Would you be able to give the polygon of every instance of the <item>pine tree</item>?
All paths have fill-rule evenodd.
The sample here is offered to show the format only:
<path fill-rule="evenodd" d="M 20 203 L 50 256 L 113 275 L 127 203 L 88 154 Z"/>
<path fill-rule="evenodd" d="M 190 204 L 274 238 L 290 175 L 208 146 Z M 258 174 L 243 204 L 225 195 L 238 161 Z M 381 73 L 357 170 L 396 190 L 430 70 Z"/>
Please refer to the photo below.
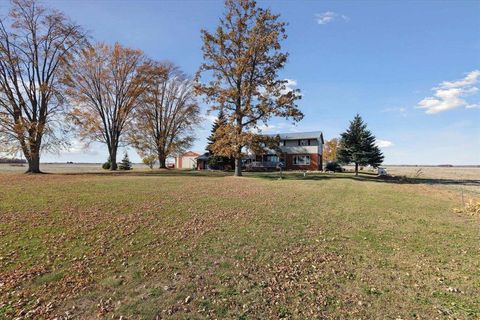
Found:
<path fill-rule="evenodd" d="M 210 136 L 207 139 L 208 143 L 207 144 L 206 150 L 213 154 L 212 148 L 213 144 L 217 141 L 216 135 L 217 129 L 227 124 L 227 121 L 224 113 L 221 109 L 216 119 L 213 123 Z"/>
<path fill-rule="evenodd" d="M 207 140 L 208 141 L 206 149 L 209 152 L 210 156 L 208 163 L 209 166 L 214 169 L 223 168 L 228 164 L 231 164 L 232 158 L 227 157 L 215 154 L 213 146 L 216 142 L 219 137 L 220 132 L 217 132 L 218 129 L 227 125 L 227 120 L 223 111 L 221 109 L 215 121 L 212 126 L 211 133 Z"/>
<path fill-rule="evenodd" d="M 119 166 L 119 169 L 122 170 L 132 170 L 132 164 L 130 160 L 129 159 L 128 154 L 129 153 L 125 152 L 124 156 Z"/>
<path fill-rule="evenodd" d="M 350 123 L 349 129 L 341 134 L 340 146 L 337 154 L 337 158 L 340 162 L 345 164 L 354 163 L 355 165 L 355 173 L 358 177 L 358 165 L 370 165 L 374 167 L 378 167 L 383 162 L 384 156 L 378 147 L 375 143 L 375 136 L 367 129 L 367 125 L 363 121 L 358 113 Z"/>
<path fill-rule="evenodd" d="M 106 170 L 110 170 L 112 162 L 111 163 L 111 159 L 109 156 L 107 160 L 104 164 L 103 162 L 102 168 Z"/>

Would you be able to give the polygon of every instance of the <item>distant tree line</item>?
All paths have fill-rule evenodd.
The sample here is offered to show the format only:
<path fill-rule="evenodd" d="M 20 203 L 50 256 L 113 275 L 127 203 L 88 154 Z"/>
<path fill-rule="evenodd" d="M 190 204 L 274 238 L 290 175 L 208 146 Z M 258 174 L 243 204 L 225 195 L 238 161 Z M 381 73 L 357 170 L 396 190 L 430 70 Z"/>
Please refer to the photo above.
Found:
<path fill-rule="evenodd" d="M 20 164 L 25 164 L 27 161 L 25 159 L 11 158 L 4 158 L 0 157 L 0 163 Z"/>

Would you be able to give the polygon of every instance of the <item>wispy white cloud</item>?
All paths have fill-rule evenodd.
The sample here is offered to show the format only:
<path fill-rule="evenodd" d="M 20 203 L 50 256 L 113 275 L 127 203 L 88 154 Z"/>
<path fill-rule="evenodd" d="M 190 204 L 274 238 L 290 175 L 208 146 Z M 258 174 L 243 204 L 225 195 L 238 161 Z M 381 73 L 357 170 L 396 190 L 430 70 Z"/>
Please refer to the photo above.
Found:
<path fill-rule="evenodd" d="M 480 107 L 480 102 L 471 102 L 467 101 L 467 97 L 475 96 L 479 92 L 479 88 L 477 86 L 480 76 L 480 70 L 475 70 L 470 72 L 462 79 L 454 81 L 443 81 L 439 86 L 432 88 L 434 92 L 433 96 L 427 97 L 423 99 L 418 103 L 417 108 L 421 109 L 425 109 L 427 114 L 433 114 L 456 108 L 463 107 L 470 109 Z"/>
<path fill-rule="evenodd" d="M 268 125 L 262 124 L 261 125 L 260 124 L 256 130 L 255 129 L 251 130 L 254 132 L 260 133 L 267 133 L 272 132 L 278 129 L 276 125 L 272 124 Z"/>
<path fill-rule="evenodd" d="M 80 140 L 76 139 L 72 139 L 69 144 L 67 148 L 67 149 L 61 151 L 60 154 L 63 155 L 97 155 L 98 151 L 94 149 L 90 148 L 91 146 L 80 141 Z"/>
<path fill-rule="evenodd" d="M 377 139 L 376 140 L 376 145 L 380 148 L 385 148 L 392 147 L 394 145 L 393 142 L 387 140 Z"/>
<path fill-rule="evenodd" d="M 209 114 L 205 115 L 204 116 L 204 121 L 208 124 L 212 124 L 216 121 L 217 117 L 217 115 Z"/>
<path fill-rule="evenodd" d="M 81 153 L 87 150 L 86 146 L 82 142 L 77 139 L 74 139 L 71 141 L 66 153 L 70 153 L 74 154 Z"/>
<path fill-rule="evenodd" d="M 336 20 L 340 19 L 344 21 L 349 21 L 349 17 L 343 14 L 338 13 L 331 11 L 325 11 L 327 12 L 319 13 L 315 14 L 315 18 L 318 24 L 323 25 L 325 25 Z"/>
<path fill-rule="evenodd" d="M 401 107 L 388 107 L 390 108 L 385 108 L 380 111 L 383 113 L 396 113 L 401 115 L 405 117 L 407 114 L 407 108 Z"/>
<path fill-rule="evenodd" d="M 281 94 L 285 94 L 296 89 L 297 85 L 297 81 L 292 79 L 285 78 L 284 80 L 287 82 L 283 84 L 285 88 L 280 91 Z M 263 86 L 258 88 L 258 90 L 260 94 L 264 94 L 266 91 L 264 87 Z"/>
<path fill-rule="evenodd" d="M 265 124 L 259 124 L 257 128 L 253 128 L 249 131 L 256 133 L 271 134 L 281 133 L 296 132 L 300 131 L 299 130 L 295 123 L 285 122 L 280 122 L 276 123 L 271 123 L 267 125 Z"/>
<path fill-rule="evenodd" d="M 285 84 L 285 89 L 280 93 L 285 94 L 296 89 L 297 85 L 297 81 L 292 79 L 283 79 L 287 81 Z"/>

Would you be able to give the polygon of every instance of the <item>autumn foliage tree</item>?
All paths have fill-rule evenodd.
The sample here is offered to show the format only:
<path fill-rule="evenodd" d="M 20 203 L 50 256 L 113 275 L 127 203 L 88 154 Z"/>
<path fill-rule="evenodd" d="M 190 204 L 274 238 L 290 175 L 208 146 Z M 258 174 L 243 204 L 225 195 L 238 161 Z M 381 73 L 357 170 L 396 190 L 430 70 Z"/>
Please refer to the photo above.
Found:
<path fill-rule="evenodd" d="M 211 148 L 216 154 L 235 158 L 235 176 L 241 176 L 241 160 L 245 149 L 258 149 L 264 140 L 256 132 L 259 123 L 267 123 L 272 116 L 291 118 L 295 121 L 301 120 L 303 115 L 296 105 L 296 100 L 300 99 L 299 90 L 288 90 L 286 86 L 287 80 L 279 79 L 278 72 L 285 66 L 288 54 L 281 51 L 281 41 L 286 38 L 285 23 L 278 20 L 279 16 L 266 9 L 258 8 L 255 1 L 247 0 L 226 0 L 226 13 L 213 34 L 202 29 L 203 51 L 204 62 L 200 68 L 196 90 L 199 95 L 203 95 L 211 110 L 223 110 L 227 119 L 227 124 L 216 130 L 221 139 L 217 139 Z M 207 74 L 209 79 L 207 82 L 202 82 L 201 76 Z"/>
<path fill-rule="evenodd" d="M 139 97 L 144 93 L 149 81 L 149 72 L 145 71 L 151 67 L 142 52 L 138 50 L 124 47 L 118 43 L 112 46 L 102 43 L 83 49 L 78 60 L 70 66 L 68 75 L 64 78 L 64 82 L 68 87 L 67 93 L 74 107 L 69 114 L 69 119 L 77 126 L 81 140 L 87 142 L 99 142 L 107 144 L 111 165 L 110 170 L 117 170 L 117 149 L 126 140 L 125 132 L 128 128 L 132 119 L 134 109 L 139 105 L 140 101 Z"/>
<path fill-rule="evenodd" d="M 157 158 L 156 155 L 152 154 L 148 155 L 147 155 L 142 158 L 142 162 L 146 165 L 151 169 L 153 169 L 155 162 Z"/>
<path fill-rule="evenodd" d="M 216 141 L 222 139 L 220 135 L 221 135 L 221 128 L 227 125 L 227 120 L 223 111 L 224 110 L 220 110 L 220 111 L 212 126 L 211 133 L 209 137 L 207 137 L 207 145 L 206 149 L 209 154 L 209 158 L 208 163 L 209 167 L 216 169 L 220 168 L 224 169 L 227 165 L 233 167 L 235 166 L 232 162 L 232 158 L 219 155 L 216 154 L 213 146 L 216 144 Z"/>
<path fill-rule="evenodd" d="M 151 76 L 148 87 L 141 96 L 139 105 L 135 112 L 132 131 L 130 137 L 130 142 L 142 156 L 150 154 L 157 154 L 160 168 L 166 168 L 166 160 L 168 156 L 181 152 L 190 147 L 195 138 L 193 129 L 201 120 L 199 107 L 193 89 L 193 81 L 175 65 L 171 63 L 155 63 L 148 72 Z"/>
<path fill-rule="evenodd" d="M 61 80 L 65 71 L 65 67 L 74 57 L 76 53 L 85 43 L 85 35 L 80 26 L 72 22 L 60 12 L 42 6 L 33 0 L 13 0 L 8 16 L 0 18 L 0 151 L 12 153 L 22 151 L 28 163 L 28 173 L 40 173 L 40 156 L 42 151 L 49 150 L 56 150 L 64 144 L 61 125 L 65 110 L 64 87 Z"/>
<path fill-rule="evenodd" d="M 338 147 L 339 142 L 337 138 L 333 138 L 330 140 L 326 141 L 323 152 L 323 157 L 325 161 L 336 161 L 337 157 L 337 153 Z"/>

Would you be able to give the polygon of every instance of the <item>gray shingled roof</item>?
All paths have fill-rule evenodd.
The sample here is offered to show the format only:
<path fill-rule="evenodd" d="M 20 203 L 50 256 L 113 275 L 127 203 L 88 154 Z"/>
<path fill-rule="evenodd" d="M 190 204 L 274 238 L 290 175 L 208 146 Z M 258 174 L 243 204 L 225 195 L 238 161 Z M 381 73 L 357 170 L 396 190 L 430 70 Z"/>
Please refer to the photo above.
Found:
<path fill-rule="evenodd" d="M 205 153 L 201 155 L 196 158 L 198 160 L 203 160 L 207 161 L 209 159 L 210 155 L 207 151 L 206 153 Z"/>
<path fill-rule="evenodd" d="M 300 132 L 286 133 L 270 134 L 267 136 L 279 136 L 281 140 L 287 140 L 308 139 L 320 139 L 322 132 L 320 131 L 314 131 L 310 132 Z"/>

